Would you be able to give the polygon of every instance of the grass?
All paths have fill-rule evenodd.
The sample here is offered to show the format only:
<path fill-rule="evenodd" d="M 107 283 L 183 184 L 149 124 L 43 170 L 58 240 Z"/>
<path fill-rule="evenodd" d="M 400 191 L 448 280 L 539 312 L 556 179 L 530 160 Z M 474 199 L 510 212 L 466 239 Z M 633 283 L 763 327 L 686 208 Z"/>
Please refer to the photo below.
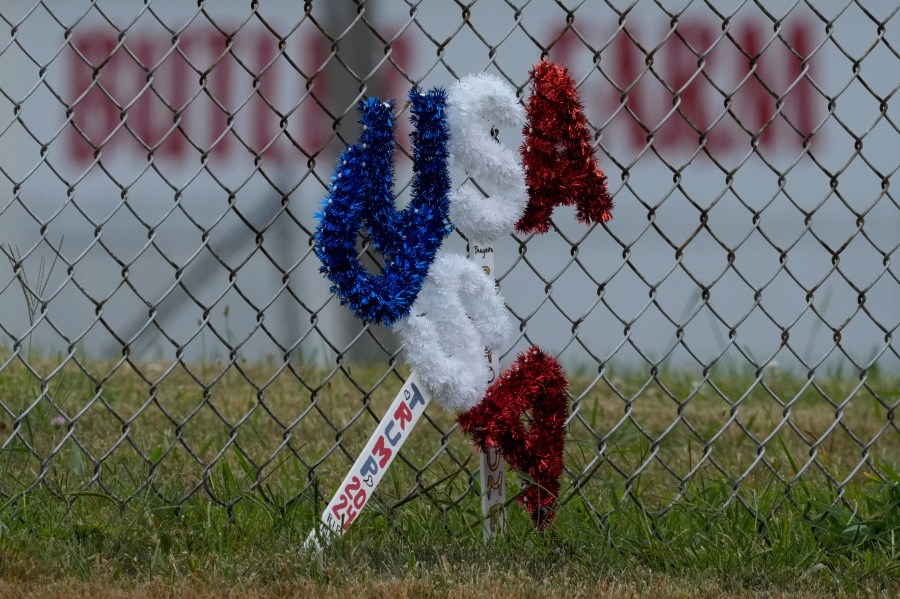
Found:
<path fill-rule="evenodd" d="M 0 376 L 0 445 L 0 596 L 347 596 L 584 596 L 896 596 L 900 591 L 900 439 L 895 422 L 899 380 L 875 371 L 861 378 L 831 377 L 809 379 L 785 373 L 710 372 L 707 377 L 691 372 L 605 372 L 603 377 L 572 374 L 573 405 L 560 510 L 553 526 L 541 534 L 515 505 L 509 507 L 507 533 L 486 546 L 480 540 L 477 462 L 466 438 L 452 427 L 453 418 L 432 405 L 361 517 L 348 534 L 319 556 L 302 550 L 303 540 L 400 385 L 398 372 L 351 366 L 334 373 L 315 367 L 191 364 L 168 371 L 166 365 L 64 360 L 11 361 Z M 524 483 L 514 474 L 509 480 L 512 494 Z"/>

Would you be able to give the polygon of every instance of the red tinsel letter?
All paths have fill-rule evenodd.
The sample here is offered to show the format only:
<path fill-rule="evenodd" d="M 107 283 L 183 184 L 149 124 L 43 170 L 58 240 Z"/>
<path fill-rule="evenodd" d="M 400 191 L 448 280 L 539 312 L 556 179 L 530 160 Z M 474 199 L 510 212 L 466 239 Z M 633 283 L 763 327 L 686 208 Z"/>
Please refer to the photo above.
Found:
<path fill-rule="evenodd" d="M 578 221 L 586 224 L 610 220 L 613 204 L 607 189 L 606 176 L 597 164 L 586 121 L 573 79 L 564 66 L 544 60 L 531 69 L 532 90 L 527 107 L 527 121 L 523 131 L 526 138 L 521 150 L 524 164 L 529 195 L 529 201 L 524 214 L 515 227 L 521 233 L 537 232 L 542 233 L 549 231 L 551 212 L 556 205 L 576 205 Z"/>
<path fill-rule="evenodd" d="M 497 447 L 506 460 L 516 469 L 528 474 L 535 482 L 519 498 L 519 502 L 529 511 L 536 526 L 541 529 L 547 526 L 554 516 L 553 506 L 559 493 L 563 461 L 568 383 L 564 372 L 557 360 L 533 346 L 519 355 L 517 359 L 488 390 L 482 402 L 472 409 L 459 415 L 458 420 L 462 429 L 473 436 L 474 444 L 482 450 L 486 447 Z M 529 426 L 525 426 L 521 418 L 527 409 L 530 413 Z"/>

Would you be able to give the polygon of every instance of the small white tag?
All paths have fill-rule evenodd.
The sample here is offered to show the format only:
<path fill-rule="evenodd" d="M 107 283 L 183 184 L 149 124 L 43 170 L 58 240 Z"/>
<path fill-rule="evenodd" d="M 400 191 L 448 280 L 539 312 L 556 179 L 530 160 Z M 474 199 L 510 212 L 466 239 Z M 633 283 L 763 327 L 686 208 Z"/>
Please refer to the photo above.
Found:
<path fill-rule="evenodd" d="M 481 501 L 483 520 L 483 537 L 485 541 L 502 532 L 505 528 L 506 476 L 506 463 L 496 448 L 489 448 L 480 454 L 480 479 L 482 492 Z M 470 241 L 470 259 L 480 266 L 485 274 L 492 279 L 496 277 L 495 273 L 494 248 L 489 244 Z M 499 356 L 486 349 L 485 356 L 490 366 L 490 375 L 489 384 L 493 383 L 500 374 Z"/>
<path fill-rule="evenodd" d="M 312 530 L 305 543 L 306 548 L 321 549 L 323 540 L 326 545 L 333 536 L 343 534 L 357 517 L 371 497 L 374 491 L 430 402 L 432 398 L 427 388 L 419 382 L 414 370 L 395 398 L 388 410 L 324 511 L 321 518 L 321 524 Z"/>

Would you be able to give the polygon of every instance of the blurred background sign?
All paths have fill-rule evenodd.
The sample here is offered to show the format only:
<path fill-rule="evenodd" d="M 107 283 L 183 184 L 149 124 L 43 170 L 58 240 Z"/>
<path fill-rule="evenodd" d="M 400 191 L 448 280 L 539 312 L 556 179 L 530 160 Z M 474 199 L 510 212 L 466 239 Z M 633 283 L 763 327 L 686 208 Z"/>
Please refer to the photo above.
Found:
<path fill-rule="evenodd" d="M 467 73 L 486 71 L 503 76 L 527 98 L 529 68 L 546 55 L 571 67 L 617 204 L 609 225 L 585 229 L 566 208 L 554 214 L 556 229 L 543 237 L 505 239 L 496 257 L 504 296 L 524 331 L 512 352 L 534 341 L 559 355 L 567 367 L 665 365 L 702 369 L 712 365 L 861 368 L 874 363 L 895 369 L 900 361 L 893 336 L 900 319 L 900 287 L 894 257 L 900 228 L 900 208 L 888 185 L 900 162 L 896 103 L 888 105 L 900 79 L 897 34 L 879 24 L 890 8 L 881 3 L 822 2 L 788 8 L 779 2 L 641 3 L 631 7 L 590 0 L 574 7 L 548 2 L 477 2 L 469 9 L 448 1 L 299 3 L 284 1 L 211 3 L 47 0 L 33 5 L 5 0 L 0 38 L 0 236 L 10 259 L 0 264 L 0 342 L 10 347 L 27 341 L 47 352 L 82 350 L 97 357 L 127 354 L 139 360 L 299 360 L 386 359 L 397 347 L 388 331 L 365 329 L 330 295 L 310 246 L 316 211 L 339 151 L 357 138 L 355 102 L 366 94 L 402 100 L 411 85 L 445 86 Z M 397 191 L 401 205 L 409 195 L 408 114 L 398 119 Z M 48 278 L 38 313 L 29 315 L 20 284 L 23 273 L 34 281 L 43 260 Z M 500 140 L 517 146 L 521 132 L 503 131 Z M 450 247 L 465 248 L 456 235 Z"/>

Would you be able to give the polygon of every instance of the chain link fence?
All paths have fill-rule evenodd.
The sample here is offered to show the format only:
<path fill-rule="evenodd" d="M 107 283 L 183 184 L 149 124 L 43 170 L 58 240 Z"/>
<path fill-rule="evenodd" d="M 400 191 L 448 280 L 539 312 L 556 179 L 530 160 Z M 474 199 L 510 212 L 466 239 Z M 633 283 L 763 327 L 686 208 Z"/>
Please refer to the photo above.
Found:
<path fill-rule="evenodd" d="M 529 66 L 546 56 L 566 63 L 575 75 L 616 206 L 613 222 L 587 228 L 561 208 L 547 236 L 511 236 L 497 245 L 498 282 L 522 333 L 501 361 L 534 342 L 558 355 L 570 374 L 572 401 L 561 509 L 581 509 L 602 521 L 627 504 L 660 518 L 687 496 L 704 497 L 716 510 L 743 509 L 761 522 L 820 487 L 831 505 L 855 506 L 854 485 L 887 480 L 899 467 L 898 403 L 900 284 L 896 263 L 900 208 L 889 184 L 898 167 L 899 28 L 892 3 L 699 1 L 642 3 L 521 1 L 319 2 L 42 2 L 2 2 L 0 44 L 0 242 L 0 497 L 46 492 L 64 502 L 92 492 L 124 505 L 148 495 L 167 506 L 201 498 L 233 510 L 253 498 L 283 509 L 300 504 L 321 509 L 408 373 L 391 332 L 357 322 L 328 292 L 312 248 L 314 214 L 341 148 L 356 141 L 356 101 L 368 95 L 402 98 L 411 85 L 446 85 L 469 72 L 495 72 L 527 99 Z M 431 408 L 375 499 L 385 514 L 415 501 L 450 515 L 468 514 L 477 526 L 477 460 L 450 416 Z M 406 202 L 411 171 L 406 110 L 398 103 L 397 195 Z M 501 131 L 499 140 L 517 146 L 520 132 Z M 465 252 L 465 239 L 455 234 L 448 250 Z"/>

